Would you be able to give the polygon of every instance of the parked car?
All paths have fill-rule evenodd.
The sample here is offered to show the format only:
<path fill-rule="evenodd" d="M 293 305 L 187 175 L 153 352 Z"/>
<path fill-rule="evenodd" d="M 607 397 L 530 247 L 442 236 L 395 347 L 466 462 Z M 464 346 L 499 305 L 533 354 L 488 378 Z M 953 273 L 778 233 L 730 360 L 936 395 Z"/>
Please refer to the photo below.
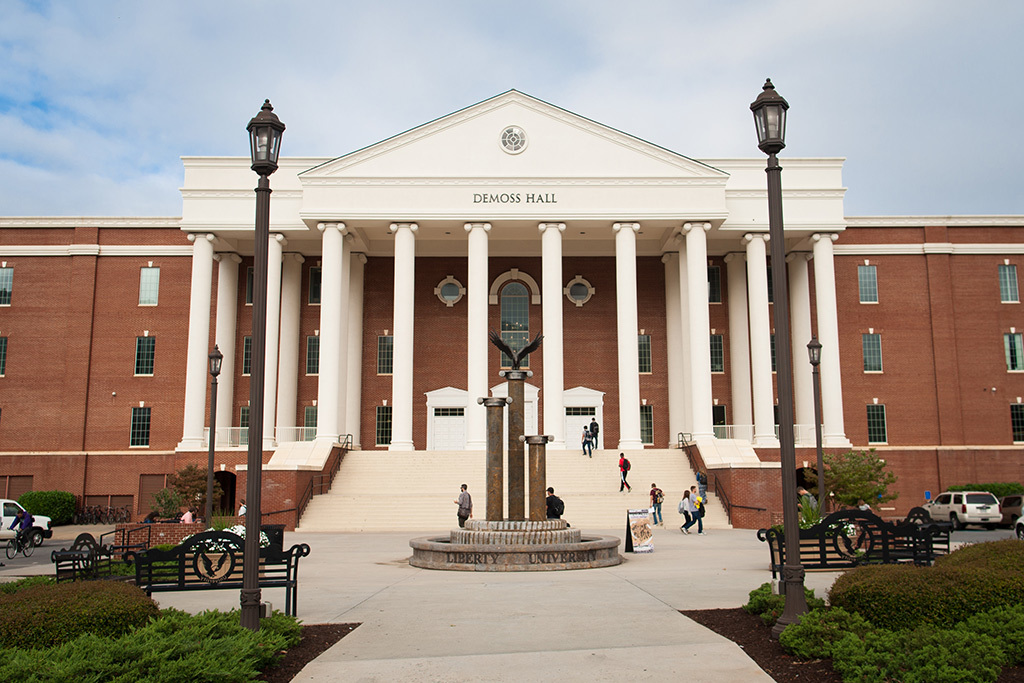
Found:
<path fill-rule="evenodd" d="M 9 529 L 19 511 L 24 509 L 20 504 L 13 500 L 5 499 L 0 499 L 0 539 L 6 540 L 15 537 L 15 531 Z M 44 538 L 52 538 L 51 518 L 41 515 L 33 515 L 34 521 L 31 538 L 34 546 L 42 545 Z"/>
<path fill-rule="evenodd" d="M 1002 522 L 1002 516 L 998 499 L 990 492 L 980 491 L 942 492 L 931 502 L 924 506 L 933 521 L 948 521 L 952 523 L 954 529 L 961 529 L 967 524 L 980 524 L 990 529 L 995 527 Z"/>
<path fill-rule="evenodd" d="M 1000 501 L 1000 507 L 1002 515 L 1002 525 L 1008 526 L 1013 528 L 1016 522 L 1022 515 L 1022 501 L 1024 498 L 1020 493 L 1014 495 L 1004 496 Z"/>
<path fill-rule="evenodd" d="M 1017 519 L 1015 525 L 1015 529 L 1016 537 L 1024 542 L 1024 516 Z"/>

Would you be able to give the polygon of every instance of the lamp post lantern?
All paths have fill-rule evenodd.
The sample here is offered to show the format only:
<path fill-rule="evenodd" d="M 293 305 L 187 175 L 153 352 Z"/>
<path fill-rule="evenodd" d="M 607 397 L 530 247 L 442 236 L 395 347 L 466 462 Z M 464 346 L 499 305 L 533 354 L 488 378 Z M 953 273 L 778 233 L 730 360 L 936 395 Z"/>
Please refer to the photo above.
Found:
<path fill-rule="evenodd" d="M 261 515 L 261 491 L 267 302 L 270 193 L 269 176 L 277 170 L 281 140 L 285 126 L 273 112 L 273 108 L 267 98 L 259 112 L 249 123 L 252 169 L 260 176 L 256 195 L 251 359 L 250 394 L 250 412 L 248 442 L 246 496 L 248 504 L 245 525 L 246 534 L 244 546 L 243 585 L 240 594 L 241 626 L 255 631 L 259 629 L 261 593 L 258 580 Z"/>
<path fill-rule="evenodd" d="M 824 512 L 825 492 L 825 475 L 823 459 L 820 396 L 820 378 L 819 369 L 822 347 L 815 335 L 807 345 L 810 363 L 812 367 L 813 394 L 816 446 L 818 489 L 818 509 Z"/>
<path fill-rule="evenodd" d="M 804 570 L 800 562 L 797 508 L 791 347 L 782 203 L 781 171 L 776 154 L 785 147 L 785 128 L 788 103 L 775 90 L 768 78 L 761 93 L 750 106 L 754 116 L 759 148 L 769 156 L 766 167 L 770 242 L 771 248 L 773 308 L 777 365 L 778 407 L 784 526 L 784 564 L 782 572 L 785 594 L 785 609 L 772 631 L 776 639 L 788 624 L 797 622 L 808 609 L 804 592 Z"/>
<path fill-rule="evenodd" d="M 211 376 L 211 395 L 209 441 L 205 514 L 205 522 L 207 527 L 211 527 L 213 505 L 212 501 L 213 491 L 215 446 L 216 442 L 216 418 L 218 377 L 221 371 L 223 356 L 216 343 L 213 350 L 209 355 L 209 372 Z"/>

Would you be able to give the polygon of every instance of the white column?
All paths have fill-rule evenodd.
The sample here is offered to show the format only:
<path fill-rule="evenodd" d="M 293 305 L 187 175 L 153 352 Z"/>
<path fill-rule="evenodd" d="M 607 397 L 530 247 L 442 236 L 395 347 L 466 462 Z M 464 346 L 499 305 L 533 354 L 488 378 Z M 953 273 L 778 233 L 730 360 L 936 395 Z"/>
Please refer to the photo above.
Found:
<path fill-rule="evenodd" d="M 274 449 L 277 445 L 275 424 L 276 416 L 277 382 L 278 356 L 280 340 L 281 279 L 282 271 L 283 247 L 286 241 L 282 234 L 270 234 L 268 253 L 267 310 L 265 366 L 265 401 L 263 443 L 264 450 Z"/>
<path fill-rule="evenodd" d="M 686 402 L 683 375 L 684 360 L 681 356 L 683 329 L 680 316 L 680 289 L 678 253 L 668 252 L 661 257 L 665 268 L 667 384 L 669 405 L 669 447 L 674 446 L 679 432 L 686 432 L 684 407 Z"/>
<path fill-rule="evenodd" d="M 489 278 L 488 257 L 488 233 L 492 227 L 489 223 L 466 223 L 464 227 L 468 234 L 467 311 L 467 398 L 465 426 L 466 430 L 466 449 L 483 451 L 486 446 L 486 414 L 484 406 L 478 403 L 476 399 L 488 397 L 488 284 Z"/>
<path fill-rule="evenodd" d="M 566 227 L 564 223 L 540 223 L 539 227 L 542 237 L 542 328 L 545 342 L 542 347 L 543 361 L 543 429 L 538 429 L 538 433 L 549 435 L 554 438 L 547 446 L 551 449 L 564 449 L 566 440 L 565 429 L 564 385 L 563 308 L 564 299 L 562 267 L 562 234 Z"/>
<path fill-rule="evenodd" d="M 821 382 L 823 433 L 823 447 L 849 447 L 850 443 L 845 434 L 842 397 L 837 310 L 833 253 L 833 242 L 839 237 L 834 234 L 816 234 L 812 236 L 815 280 L 815 297 L 817 312 L 817 326 L 819 341 L 822 345 L 819 371 Z"/>
<path fill-rule="evenodd" d="M 300 336 L 301 286 L 302 264 L 305 259 L 301 254 L 289 253 L 284 256 L 282 273 L 280 327 L 280 343 L 276 423 L 277 427 L 288 429 L 287 439 L 291 440 L 296 438 L 294 429 L 297 425 L 297 391 L 300 356 L 300 345 L 305 348 L 305 338 Z"/>
<path fill-rule="evenodd" d="M 338 412 L 340 386 L 340 337 L 342 329 L 341 310 L 341 279 L 346 269 L 342 258 L 343 250 L 342 242 L 347 227 L 342 223 L 322 223 L 317 225 L 322 234 L 320 329 L 320 358 L 317 399 L 318 413 L 317 440 L 335 443 L 339 435 Z"/>
<path fill-rule="evenodd" d="M 706 439 L 713 438 L 712 392 L 710 358 L 710 329 L 707 272 L 707 251 L 706 234 L 710 229 L 711 223 L 686 223 L 683 227 L 686 243 L 687 279 L 687 295 L 689 306 L 689 333 L 690 347 L 692 432 L 694 439 Z"/>
<path fill-rule="evenodd" d="M 769 313 L 766 246 L 769 236 L 765 234 L 748 234 L 743 238 L 747 245 L 748 296 L 749 308 L 751 375 L 754 423 L 753 446 L 778 447 L 779 443 L 774 431 L 774 394 L 771 364 L 771 331 Z"/>
<path fill-rule="evenodd" d="M 807 349 L 812 334 L 811 319 L 809 273 L 808 262 L 810 253 L 796 252 L 787 256 L 789 283 L 793 378 L 795 405 L 794 418 L 795 424 L 805 426 L 795 434 L 797 443 L 814 445 L 814 431 L 813 380 Z"/>
<path fill-rule="evenodd" d="M 680 296 L 679 295 L 681 336 L 680 353 L 682 364 L 684 401 L 682 405 L 683 411 L 683 431 L 693 434 L 693 393 L 690 342 L 690 311 L 687 256 L 685 234 L 678 234 L 675 239 L 679 250 L 677 259 L 678 263 Z"/>
<path fill-rule="evenodd" d="M 622 450 L 643 448 L 640 432 L 640 411 L 637 292 L 636 234 L 639 230 L 639 223 L 614 223 L 613 228 L 615 234 L 618 371 L 619 428 L 620 436 L 618 448 Z"/>
<path fill-rule="evenodd" d="M 185 383 L 183 436 L 177 450 L 203 450 L 205 446 L 203 436 L 205 420 L 206 390 L 209 348 L 213 261 L 213 234 L 189 234 L 187 238 L 194 243 L 192 261 L 191 285 Z"/>
<path fill-rule="evenodd" d="M 346 408 L 347 416 L 345 422 L 347 433 L 351 433 L 353 437 L 352 447 L 356 450 L 361 449 L 360 430 L 361 423 L 360 416 L 361 400 L 363 313 L 364 279 L 364 265 L 367 259 L 363 253 L 354 253 L 349 260 L 350 272 L 348 319 L 348 366 L 346 396 Z"/>
<path fill-rule="evenodd" d="M 347 230 L 342 238 L 342 259 L 343 269 L 340 275 L 339 310 L 339 319 L 341 327 L 338 334 L 338 354 L 339 358 L 337 364 L 338 379 L 337 404 L 336 410 L 337 418 L 337 427 L 339 435 L 348 434 L 349 430 L 346 423 L 347 413 L 348 354 L 349 340 L 347 329 L 349 318 L 351 275 L 351 244 L 354 238 Z"/>
<path fill-rule="evenodd" d="M 223 356 L 222 371 L 218 379 L 217 413 L 218 433 L 223 435 L 234 423 L 233 408 L 234 404 L 235 370 L 237 319 L 238 281 L 238 267 L 241 259 L 237 254 L 223 253 L 216 256 L 219 262 L 218 277 L 215 342 Z M 226 440 L 222 435 L 217 441 L 226 444 Z"/>
<path fill-rule="evenodd" d="M 729 359 L 732 401 L 728 421 L 735 426 L 749 427 L 753 425 L 748 309 L 746 261 L 743 253 L 732 252 L 726 255 L 729 332 Z"/>
<path fill-rule="evenodd" d="M 392 440 L 389 447 L 390 451 L 409 451 L 414 449 L 412 433 L 412 401 L 414 362 L 414 307 L 415 285 L 415 232 L 419 229 L 416 223 L 393 223 L 390 227 L 395 239 L 394 258 L 394 307 L 392 398 Z"/>

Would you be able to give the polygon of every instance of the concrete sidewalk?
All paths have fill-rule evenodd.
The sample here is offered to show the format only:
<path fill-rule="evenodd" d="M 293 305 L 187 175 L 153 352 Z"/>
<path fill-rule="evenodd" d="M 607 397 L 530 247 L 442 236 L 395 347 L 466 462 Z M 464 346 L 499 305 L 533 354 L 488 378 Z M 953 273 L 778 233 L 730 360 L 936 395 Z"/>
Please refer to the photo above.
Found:
<path fill-rule="evenodd" d="M 351 534 L 327 533 L 286 533 L 285 544 L 308 543 L 313 552 L 300 562 L 298 614 L 303 623 L 362 622 L 361 626 L 307 666 L 295 681 L 580 681 L 665 680 L 670 676 L 693 681 L 740 682 L 772 680 L 736 645 L 679 614 L 677 610 L 739 607 L 747 601 L 749 591 L 770 580 L 767 547 L 749 530 L 709 530 L 708 536 L 682 535 L 675 527 L 656 528 L 654 554 L 625 554 L 624 564 L 606 569 L 553 572 L 504 573 L 431 571 L 408 566 L 409 539 L 440 532 Z M 159 604 L 193 611 L 238 607 L 238 591 L 155 594 Z M 837 573 L 808 573 L 807 584 L 821 597 Z M 264 590 L 263 599 L 283 609 L 283 590 Z M 587 531 L 623 537 L 623 530 Z"/>

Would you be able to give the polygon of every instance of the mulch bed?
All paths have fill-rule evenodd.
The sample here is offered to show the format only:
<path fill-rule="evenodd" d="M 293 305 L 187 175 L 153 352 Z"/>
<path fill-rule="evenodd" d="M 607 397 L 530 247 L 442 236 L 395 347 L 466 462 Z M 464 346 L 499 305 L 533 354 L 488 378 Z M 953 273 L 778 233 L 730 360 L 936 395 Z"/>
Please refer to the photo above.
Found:
<path fill-rule="evenodd" d="M 333 624 L 303 625 L 301 640 L 296 646 L 286 651 L 276 666 L 264 672 L 257 680 L 269 683 L 289 683 L 307 664 L 351 632 L 360 624 L 351 622 L 350 624 Z"/>
<path fill-rule="evenodd" d="M 747 613 L 741 608 L 707 610 L 686 610 L 681 613 L 740 646 L 752 660 L 778 683 L 796 683 L 813 681 L 817 683 L 841 683 L 842 679 L 831 667 L 831 660 L 801 660 L 785 653 L 778 641 L 772 637 L 770 628 L 764 625 L 758 616 Z M 1024 667 L 1006 667 L 996 683 L 1024 683 Z"/>

